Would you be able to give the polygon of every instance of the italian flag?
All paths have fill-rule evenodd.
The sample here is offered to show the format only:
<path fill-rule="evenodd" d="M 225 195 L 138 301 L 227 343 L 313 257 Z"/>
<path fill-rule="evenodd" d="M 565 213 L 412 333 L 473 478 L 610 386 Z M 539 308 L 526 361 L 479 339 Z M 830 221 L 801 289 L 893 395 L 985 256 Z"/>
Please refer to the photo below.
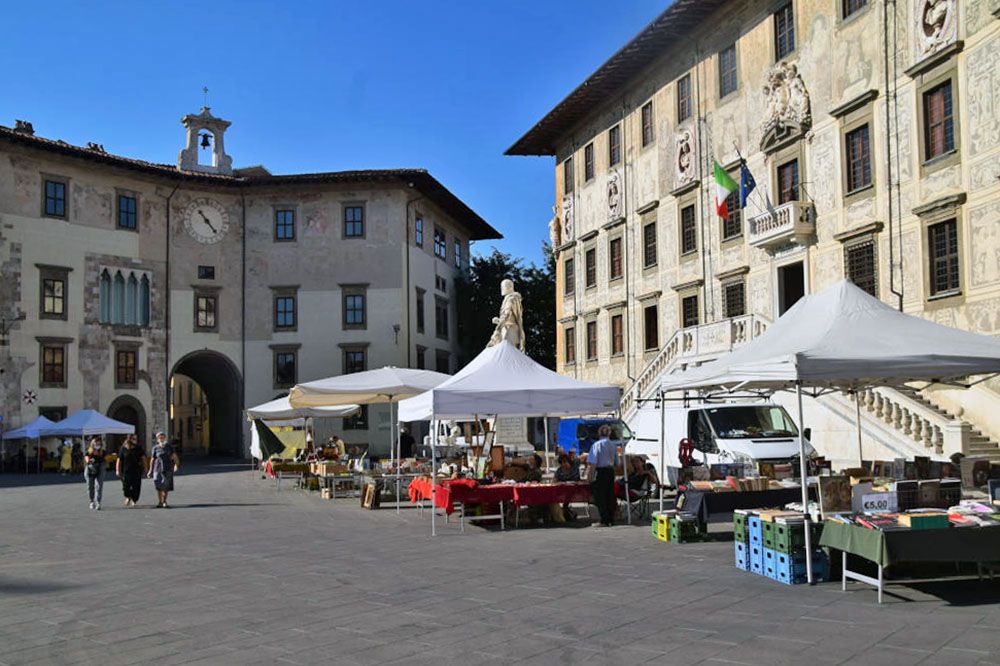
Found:
<path fill-rule="evenodd" d="M 729 215 L 726 199 L 732 193 L 738 189 L 738 185 L 718 163 L 719 162 L 713 160 L 714 166 L 714 178 L 716 189 L 716 207 L 717 215 L 723 219 L 727 219 Z"/>

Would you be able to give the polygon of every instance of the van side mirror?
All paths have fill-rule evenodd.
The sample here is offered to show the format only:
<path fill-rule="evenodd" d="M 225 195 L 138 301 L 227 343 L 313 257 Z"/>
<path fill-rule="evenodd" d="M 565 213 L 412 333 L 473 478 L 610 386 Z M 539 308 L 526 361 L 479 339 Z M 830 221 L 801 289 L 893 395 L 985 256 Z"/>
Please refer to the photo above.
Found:
<path fill-rule="evenodd" d="M 811 441 L 811 435 L 812 433 L 811 428 L 807 427 L 803 429 L 803 435 L 805 439 Z"/>

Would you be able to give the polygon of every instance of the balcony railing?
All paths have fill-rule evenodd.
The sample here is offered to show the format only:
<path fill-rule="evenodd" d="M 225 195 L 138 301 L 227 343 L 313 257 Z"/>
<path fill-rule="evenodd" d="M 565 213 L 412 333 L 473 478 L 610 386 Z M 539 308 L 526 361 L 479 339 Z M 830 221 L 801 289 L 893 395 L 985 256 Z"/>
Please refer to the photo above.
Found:
<path fill-rule="evenodd" d="M 792 201 L 779 206 L 749 219 L 749 243 L 754 246 L 767 248 L 795 242 L 803 244 L 815 235 L 815 223 L 814 208 L 812 202 Z"/>

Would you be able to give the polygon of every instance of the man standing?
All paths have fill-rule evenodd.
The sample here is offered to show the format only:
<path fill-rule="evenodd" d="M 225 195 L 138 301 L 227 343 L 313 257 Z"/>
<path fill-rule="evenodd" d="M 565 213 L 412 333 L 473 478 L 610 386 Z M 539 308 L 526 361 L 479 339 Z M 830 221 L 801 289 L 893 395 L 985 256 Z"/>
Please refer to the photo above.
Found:
<path fill-rule="evenodd" d="M 617 449 L 610 439 L 611 429 L 609 425 L 605 424 L 598 429 L 599 439 L 591 445 L 587 462 L 591 468 L 591 488 L 594 502 L 598 509 L 600 517 L 600 526 L 611 526 L 614 520 L 616 500 L 614 496 L 614 469 L 617 462 Z"/>

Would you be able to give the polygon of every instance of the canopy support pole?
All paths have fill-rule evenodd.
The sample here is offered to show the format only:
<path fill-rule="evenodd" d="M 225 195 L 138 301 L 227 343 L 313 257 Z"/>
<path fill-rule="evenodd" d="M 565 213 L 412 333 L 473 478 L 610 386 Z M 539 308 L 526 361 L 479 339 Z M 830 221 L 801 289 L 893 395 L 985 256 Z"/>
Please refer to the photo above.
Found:
<path fill-rule="evenodd" d="M 397 515 L 400 513 L 401 481 L 400 467 L 401 465 L 401 451 L 398 418 L 398 408 L 390 395 L 390 411 L 392 440 L 391 449 L 393 450 L 395 458 L 395 476 L 396 504 Z"/>
<path fill-rule="evenodd" d="M 549 430 L 548 417 L 543 415 L 543 427 L 544 435 L 545 469 L 546 473 L 550 471 L 549 454 Z"/>
<path fill-rule="evenodd" d="M 436 536 L 436 488 L 437 484 L 436 453 L 436 444 L 438 433 L 438 421 L 432 418 L 431 425 L 431 444 L 432 472 L 431 477 L 432 485 L 431 508 L 431 515 L 432 537 Z"/>
<path fill-rule="evenodd" d="M 664 393 L 661 388 L 659 395 L 659 405 L 661 413 L 660 424 L 660 461 L 658 473 L 659 489 L 659 511 L 664 512 L 664 485 L 666 476 L 665 453 L 665 406 Z"/>
<path fill-rule="evenodd" d="M 861 467 L 863 458 L 862 445 L 861 415 L 860 410 L 860 395 L 856 390 L 854 393 L 856 408 L 856 428 L 858 451 L 859 461 L 858 466 Z"/>
<path fill-rule="evenodd" d="M 798 410 L 799 442 L 800 470 L 800 477 L 804 518 L 807 579 L 808 584 L 814 584 L 812 562 L 812 550 L 810 516 L 808 508 L 808 482 L 804 432 L 803 425 L 803 406 L 801 381 L 795 381 Z"/>

